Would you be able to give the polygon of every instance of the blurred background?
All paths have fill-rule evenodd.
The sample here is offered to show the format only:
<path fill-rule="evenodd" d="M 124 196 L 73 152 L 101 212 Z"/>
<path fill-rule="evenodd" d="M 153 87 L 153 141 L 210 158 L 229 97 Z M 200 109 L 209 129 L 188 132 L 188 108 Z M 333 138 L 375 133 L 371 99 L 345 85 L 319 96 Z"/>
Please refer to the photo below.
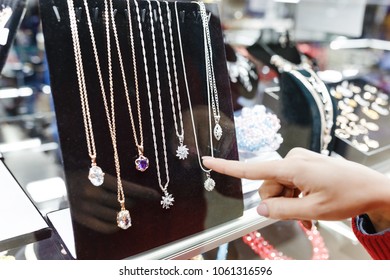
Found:
<path fill-rule="evenodd" d="M 269 105 L 265 102 L 267 90 L 277 85 L 277 76 L 267 64 L 249 54 L 246 49 L 260 40 L 269 43 L 292 42 L 298 51 L 313 59 L 322 79 L 330 83 L 336 83 L 351 78 L 364 76 L 366 80 L 383 90 L 385 95 L 390 88 L 390 41 L 390 6 L 388 1 L 360 0 L 222 0 L 205 2 L 214 4 L 210 9 L 220 17 L 224 35 L 234 105 L 236 110 L 260 104 Z M 55 115 L 50 86 L 50 77 L 45 57 L 44 40 L 41 29 L 38 0 L 28 0 L 25 14 L 16 34 L 0 77 L 0 151 L 7 166 L 43 216 L 52 211 L 68 207 Z M 369 258 L 351 233 L 348 220 L 339 222 L 318 224 L 320 231 L 330 252 L 330 259 L 365 259 Z M 294 258 L 306 259 L 310 257 L 310 245 L 301 231 L 294 222 L 279 222 L 260 230 L 277 248 Z M 258 258 L 240 239 L 221 249 L 225 258 L 243 259 Z M 384 160 L 369 161 L 370 154 L 364 154 L 359 160 L 387 173 L 388 163 Z M 203 258 L 216 258 L 216 252 L 211 252 Z M 382 134 L 386 134 L 388 127 L 381 127 Z M 388 149 L 385 144 L 382 150 Z"/>

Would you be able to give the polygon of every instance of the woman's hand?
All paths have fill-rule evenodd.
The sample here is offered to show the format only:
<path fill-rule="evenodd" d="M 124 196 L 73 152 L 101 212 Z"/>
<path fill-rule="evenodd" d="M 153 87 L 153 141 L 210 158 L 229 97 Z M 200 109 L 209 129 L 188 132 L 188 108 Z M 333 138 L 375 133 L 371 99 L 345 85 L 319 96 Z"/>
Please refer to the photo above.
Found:
<path fill-rule="evenodd" d="M 241 178 L 265 180 L 259 191 L 262 201 L 257 209 L 260 215 L 276 219 L 297 219 L 305 221 L 316 220 L 339 220 L 352 217 L 367 212 L 378 231 L 390 226 L 390 179 L 382 174 L 362 165 L 343 159 L 324 156 L 301 148 L 293 148 L 284 159 L 278 160 L 251 163 L 225 160 L 206 157 L 202 160 L 205 166 L 217 172 Z"/>

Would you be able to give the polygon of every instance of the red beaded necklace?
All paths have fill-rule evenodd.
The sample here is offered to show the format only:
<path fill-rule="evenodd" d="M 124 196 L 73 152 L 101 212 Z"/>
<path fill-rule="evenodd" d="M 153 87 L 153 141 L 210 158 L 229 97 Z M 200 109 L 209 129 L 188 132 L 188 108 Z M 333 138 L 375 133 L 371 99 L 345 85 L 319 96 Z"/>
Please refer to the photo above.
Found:
<path fill-rule="evenodd" d="M 292 260 L 292 258 L 275 249 L 268 241 L 264 239 L 258 231 L 255 231 L 243 236 L 244 243 L 251 247 L 252 250 L 264 260 Z M 308 238 L 312 245 L 312 260 L 325 260 L 329 259 L 329 254 L 328 250 L 325 245 L 324 241 L 320 233 L 315 226 L 310 230 L 306 229 L 301 222 L 298 222 L 299 226 L 304 232 Z"/>

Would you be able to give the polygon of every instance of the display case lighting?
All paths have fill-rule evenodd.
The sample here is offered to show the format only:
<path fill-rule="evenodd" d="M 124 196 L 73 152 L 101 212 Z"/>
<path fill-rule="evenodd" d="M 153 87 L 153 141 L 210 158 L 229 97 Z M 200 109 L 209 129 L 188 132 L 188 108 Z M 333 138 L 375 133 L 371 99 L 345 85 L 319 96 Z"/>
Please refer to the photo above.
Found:
<path fill-rule="evenodd" d="M 300 2 L 300 0 L 274 0 L 274 2 L 285 3 L 289 3 L 296 4 Z"/>
<path fill-rule="evenodd" d="M 360 49 L 367 48 L 383 50 L 390 50 L 390 42 L 388 41 L 376 39 L 351 39 L 341 38 L 343 39 L 338 38 L 330 43 L 330 48 L 334 50 L 343 49 Z"/>
<path fill-rule="evenodd" d="M 22 87 L 20 88 L 9 88 L 1 89 L 0 92 L 0 99 L 4 99 L 22 97 L 27 97 L 32 95 L 33 94 L 33 90 L 31 88 L 27 87 Z"/>

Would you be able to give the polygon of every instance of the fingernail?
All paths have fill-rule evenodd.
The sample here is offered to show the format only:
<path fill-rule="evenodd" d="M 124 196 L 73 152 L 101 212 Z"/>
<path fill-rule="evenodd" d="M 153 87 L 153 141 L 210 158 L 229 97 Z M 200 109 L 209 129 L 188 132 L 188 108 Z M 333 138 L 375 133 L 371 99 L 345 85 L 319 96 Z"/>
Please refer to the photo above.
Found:
<path fill-rule="evenodd" d="M 267 205 L 264 203 L 260 203 L 258 207 L 257 206 L 257 211 L 260 216 L 268 217 L 269 215 L 269 211 Z"/>
<path fill-rule="evenodd" d="M 203 161 L 212 159 L 212 157 L 208 156 L 202 156 L 202 159 Z"/>

